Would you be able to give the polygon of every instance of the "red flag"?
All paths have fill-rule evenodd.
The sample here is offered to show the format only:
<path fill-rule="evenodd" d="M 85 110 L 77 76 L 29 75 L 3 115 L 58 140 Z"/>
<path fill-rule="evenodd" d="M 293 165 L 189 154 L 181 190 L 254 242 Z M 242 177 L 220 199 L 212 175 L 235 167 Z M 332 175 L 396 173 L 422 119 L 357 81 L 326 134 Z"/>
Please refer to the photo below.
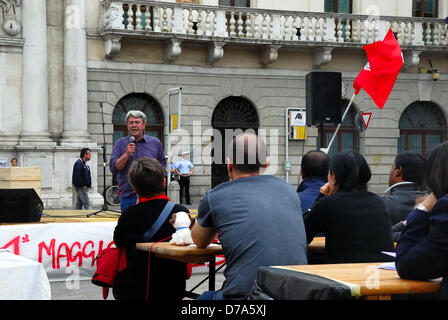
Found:
<path fill-rule="evenodd" d="M 366 51 L 368 62 L 364 68 L 359 74 L 355 80 L 353 86 L 355 90 L 355 94 L 358 94 L 361 88 L 365 90 L 370 96 L 378 107 L 382 109 L 393 87 L 399 72 L 404 62 L 401 49 L 391 29 L 390 28 L 383 41 L 379 41 L 363 46 L 363 49 Z"/>

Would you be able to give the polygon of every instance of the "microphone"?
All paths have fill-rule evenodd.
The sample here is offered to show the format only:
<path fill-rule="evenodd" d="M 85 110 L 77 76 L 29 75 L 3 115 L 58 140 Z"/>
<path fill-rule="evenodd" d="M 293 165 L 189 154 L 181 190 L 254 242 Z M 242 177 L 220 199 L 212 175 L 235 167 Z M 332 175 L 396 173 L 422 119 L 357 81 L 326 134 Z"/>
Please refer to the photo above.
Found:
<path fill-rule="evenodd" d="M 135 138 L 136 137 L 132 136 L 130 138 L 130 143 L 135 143 Z M 133 157 L 133 154 L 131 154 L 131 157 Z"/>

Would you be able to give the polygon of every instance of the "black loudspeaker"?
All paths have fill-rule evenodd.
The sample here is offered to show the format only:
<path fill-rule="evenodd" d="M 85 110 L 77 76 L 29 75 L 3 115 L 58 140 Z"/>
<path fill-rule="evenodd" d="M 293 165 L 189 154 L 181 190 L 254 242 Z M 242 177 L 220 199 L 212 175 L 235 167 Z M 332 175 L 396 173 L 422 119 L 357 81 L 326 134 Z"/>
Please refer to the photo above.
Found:
<path fill-rule="evenodd" d="M 306 75 L 306 122 L 307 126 L 325 123 L 332 123 L 337 124 L 341 122 L 342 115 L 341 114 L 341 79 L 342 77 L 340 72 L 326 72 L 314 71 L 316 72 L 311 72 Z"/>
<path fill-rule="evenodd" d="M 40 198 L 34 189 L 30 188 L 31 189 L 0 189 L 0 223 L 11 223 L 34 222 L 40 221 L 42 210 L 43 212 L 43 204 Z"/>

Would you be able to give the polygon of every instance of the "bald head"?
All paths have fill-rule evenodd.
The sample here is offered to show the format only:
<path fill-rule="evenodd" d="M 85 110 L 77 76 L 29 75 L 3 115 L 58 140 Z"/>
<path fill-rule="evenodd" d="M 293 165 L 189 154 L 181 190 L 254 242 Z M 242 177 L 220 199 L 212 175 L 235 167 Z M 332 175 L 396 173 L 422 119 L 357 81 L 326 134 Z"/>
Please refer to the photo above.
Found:
<path fill-rule="evenodd" d="M 301 164 L 301 171 L 303 179 L 312 177 L 316 177 L 326 180 L 329 169 L 330 158 L 327 154 L 321 151 L 317 150 L 312 150 L 314 151 L 310 151 L 303 156 Z"/>
<path fill-rule="evenodd" d="M 259 172 L 260 168 L 266 167 L 267 163 L 267 156 L 266 147 L 263 140 L 253 133 L 243 133 L 233 138 L 233 140 L 227 150 L 227 155 L 229 163 L 232 164 L 233 168 L 238 171 L 244 173 L 252 173 Z"/>

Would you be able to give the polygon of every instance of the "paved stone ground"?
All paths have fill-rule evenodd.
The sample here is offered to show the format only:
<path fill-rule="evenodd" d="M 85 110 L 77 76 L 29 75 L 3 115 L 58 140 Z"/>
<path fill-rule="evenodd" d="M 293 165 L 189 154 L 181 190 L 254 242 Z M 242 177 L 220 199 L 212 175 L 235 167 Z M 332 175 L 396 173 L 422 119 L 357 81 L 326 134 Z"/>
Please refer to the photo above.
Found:
<path fill-rule="evenodd" d="M 68 286 L 65 281 L 55 281 L 50 283 L 52 300 L 103 300 L 102 293 L 102 288 L 91 283 L 90 280 L 79 281 L 79 288 L 75 288 L 74 283 L 68 283 Z M 199 273 L 195 274 L 192 274 L 191 278 L 187 281 L 187 290 L 192 289 L 208 275 L 208 273 Z M 216 275 L 216 289 L 221 288 L 224 280 L 223 272 L 218 272 Z M 198 287 L 194 292 L 199 294 L 208 290 L 208 281 L 206 281 Z M 111 289 L 107 300 L 114 300 Z M 71 286 L 74 288 L 67 288 Z"/>

